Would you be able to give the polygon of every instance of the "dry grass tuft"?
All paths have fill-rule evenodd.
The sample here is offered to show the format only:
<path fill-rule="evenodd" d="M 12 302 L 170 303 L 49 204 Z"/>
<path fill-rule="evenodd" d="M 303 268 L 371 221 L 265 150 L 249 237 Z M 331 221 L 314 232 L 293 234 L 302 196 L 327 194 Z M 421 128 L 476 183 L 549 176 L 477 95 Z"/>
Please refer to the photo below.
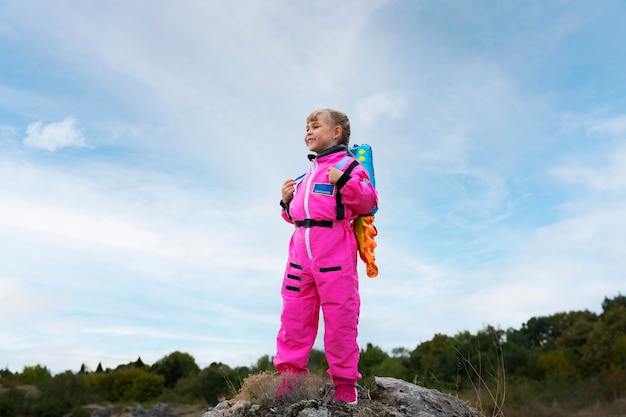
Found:
<path fill-rule="evenodd" d="M 329 399 L 333 389 L 332 384 L 329 378 L 325 376 L 316 374 L 296 375 L 286 374 L 282 375 L 276 372 L 265 371 L 250 376 L 245 379 L 240 390 L 237 394 L 234 399 L 248 401 L 261 404 L 276 403 L 294 403 L 302 400 L 315 399 Z M 286 392 L 277 398 L 277 391 L 283 380 L 291 388 Z"/>
<path fill-rule="evenodd" d="M 471 360 L 470 355 L 464 356 L 458 349 L 457 352 L 462 361 L 476 395 L 477 401 L 477 407 L 481 412 L 494 417 L 504 417 L 504 409 L 506 394 L 506 374 L 502 346 L 497 335 L 494 334 L 494 341 L 497 354 L 497 363 L 483 363 L 482 354 L 479 344 L 476 348 L 478 363 L 476 366 Z M 474 382 L 475 377 L 478 382 Z"/>

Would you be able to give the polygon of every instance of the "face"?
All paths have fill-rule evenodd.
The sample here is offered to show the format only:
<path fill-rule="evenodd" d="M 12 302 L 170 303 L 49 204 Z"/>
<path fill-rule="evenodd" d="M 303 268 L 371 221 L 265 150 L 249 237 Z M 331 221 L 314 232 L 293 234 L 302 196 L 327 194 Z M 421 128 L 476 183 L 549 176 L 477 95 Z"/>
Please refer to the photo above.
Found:
<path fill-rule="evenodd" d="M 341 127 L 339 126 L 332 127 L 329 122 L 329 114 L 319 114 L 316 121 L 311 121 L 307 123 L 306 128 L 305 143 L 310 152 L 319 153 L 339 143 L 341 135 Z"/>

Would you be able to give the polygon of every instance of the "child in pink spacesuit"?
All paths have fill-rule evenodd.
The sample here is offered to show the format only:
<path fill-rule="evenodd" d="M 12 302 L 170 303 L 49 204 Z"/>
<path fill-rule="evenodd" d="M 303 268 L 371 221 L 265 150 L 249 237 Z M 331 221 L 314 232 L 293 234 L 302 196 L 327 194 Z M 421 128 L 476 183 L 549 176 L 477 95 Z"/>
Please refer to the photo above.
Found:
<path fill-rule="evenodd" d="M 289 253 L 281 293 L 283 300 L 280 329 L 277 338 L 277 353 L 273 363 L 283 376 L 303 374 L 307 373 L 308 357 L 317 335 L 320 306 L 324 317 L 324 349 L 329 367 L 328 371 L 335 387 L 335 400 L 357 404 L 356 381 L 362 377 L 358 371 L 359 351 L 357 339 L 360 304 L 357 268 L 357 245 L 351 223 L 358 215 L 370 212 L 377 204 L 377 193 L 370 181 L 368 173 L 348 151 L 350 128 L 348 117 L 343 113 L 329 108 L 311 112 L 306 121 L 305 146 L 314 154 L 308 156 L 313 165 L 300 181 L 289 179 L 282 185 L 282 217 L 296 226 L 289 244 Z M 286 388 L 283 383 L 278 394 Z"/>

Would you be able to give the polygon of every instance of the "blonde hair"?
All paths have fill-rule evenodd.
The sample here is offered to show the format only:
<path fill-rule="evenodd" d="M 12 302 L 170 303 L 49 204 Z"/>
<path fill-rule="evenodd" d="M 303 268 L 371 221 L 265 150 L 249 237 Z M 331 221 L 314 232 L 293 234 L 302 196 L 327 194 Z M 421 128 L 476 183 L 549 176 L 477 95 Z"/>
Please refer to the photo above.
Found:
<path fill-rule="evenodd" d="M 347 147 L 349 146 L 350 134 L 350 123 L 348 118 L 346 114 L 340 111 L 326 108 L 313 111 L 306 119 L 307 124 L 313 121 L 317 121 L 322 114 L 326 114 L 328 117 L 328 121 L 331 127 L 341 126 L 342 131 L 339 143 L 344 145 Z"/>

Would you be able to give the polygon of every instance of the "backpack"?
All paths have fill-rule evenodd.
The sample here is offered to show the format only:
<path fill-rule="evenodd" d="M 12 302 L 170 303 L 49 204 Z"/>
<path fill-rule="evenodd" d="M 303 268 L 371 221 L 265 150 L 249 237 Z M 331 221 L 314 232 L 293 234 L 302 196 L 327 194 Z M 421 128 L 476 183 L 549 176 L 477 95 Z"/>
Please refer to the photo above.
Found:
<path fill-rule="evenodd" d="M 376 228 L 373 224 L 374 220 L 374 215 L 377 211 L 379 207 L 375 206 L 368 214 L 360 215 L 352 222 L 352 228 L 355 234 L 360 258 L 365 263 L 367 276 L 374 279 L 378 274 L 378 268 L 375 262 L 374 250 L 377 245 L 374 238 L 378 234 Z M 351 160 L 350 164 L 343 172 L 349 175 L 356 165 L 361 164 L 368 172 L 372 186 L 376 189 L 373 165 L 372 149 L 370 145 L 365 144 L 361 145 L 354 145 L 350 148 L 348 154 L 334 167 L 341 170 Z M 344 205 L 342 201 L 340 191 L 335 194 L 336 199 L 337 209 L 336 220 L 344 220 Z M 294 179 L 298 181 L 304 177 L 305 173 Z"/>
<path fill-rule="evenodd" d="M 379 207 L 375 206 L 370 212 L 364 215 L 359 215 L 352 223 L 352 227 L 356 238 L 360 258 L 365 263 L 367 276 L 374 279 L 378 274 L 378 268 L 375 262 L 375 257 L 374 250 L 377 245 L 374 238 L 377 234 L 377 228 L 373 225 L 374 219 L 374 215 L 377 211 Z M 370 181 L 373 187 L 376 188 L 373 164 L 373 159 L 371 146 L 365 144 L 361 145 L 354 145 L 350 150 L 350 152 L 368 172 L 370 177 Z"/>

